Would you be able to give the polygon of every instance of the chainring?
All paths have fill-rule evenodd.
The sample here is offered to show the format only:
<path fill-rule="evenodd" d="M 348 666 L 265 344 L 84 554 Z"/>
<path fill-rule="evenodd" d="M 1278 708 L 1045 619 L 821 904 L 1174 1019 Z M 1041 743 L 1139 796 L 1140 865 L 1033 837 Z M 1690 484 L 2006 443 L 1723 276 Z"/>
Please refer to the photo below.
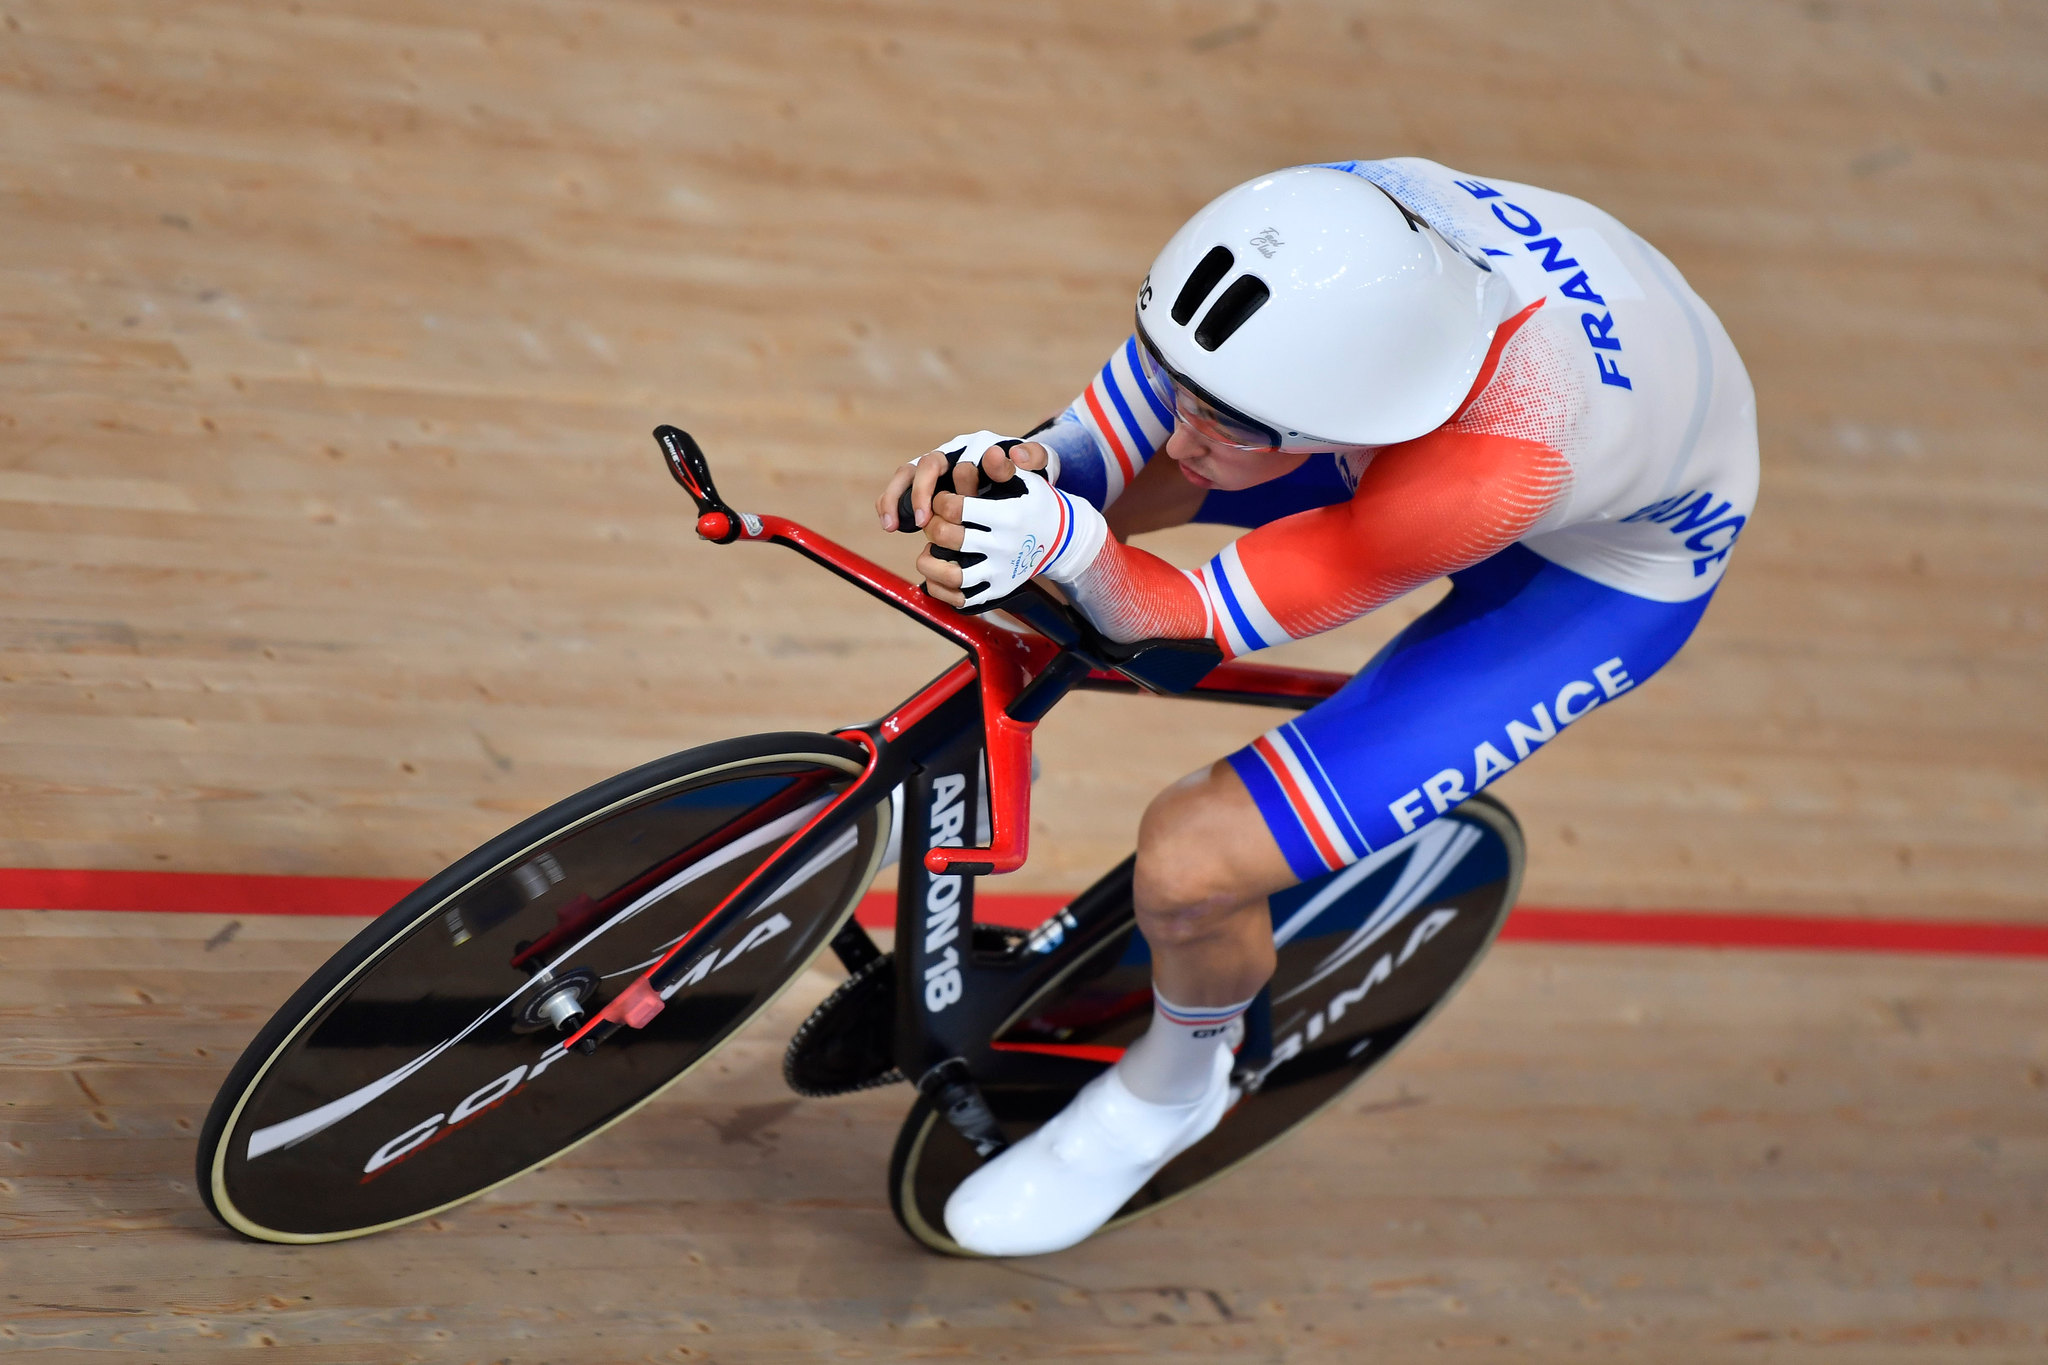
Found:
<path fill-rule="evenodd" d="M 812 1098 L 833 1097 L 905 1081 L 893 1058 L 896 1000 L 893 954 L 885 953 L 863 964 L 825 998 L 794 1033 L 783 1058 L 784 1080 L 796 1094 Z M 977 952 L 998 957 L 1019 951 L 1028 935 L 1010 927 L 976 924 L 971 938 Z"/>
<path fill-rule="evenodd" d="M 794 1033 L 783 1058 L 784 1081 L 799 1095 L 815 1098 L 838 1096 L 894 1083 L 905 1079 L 894 1063 L 895 985 L 892 954 L 883 954 L 864 964 L 829 994 Z"/>

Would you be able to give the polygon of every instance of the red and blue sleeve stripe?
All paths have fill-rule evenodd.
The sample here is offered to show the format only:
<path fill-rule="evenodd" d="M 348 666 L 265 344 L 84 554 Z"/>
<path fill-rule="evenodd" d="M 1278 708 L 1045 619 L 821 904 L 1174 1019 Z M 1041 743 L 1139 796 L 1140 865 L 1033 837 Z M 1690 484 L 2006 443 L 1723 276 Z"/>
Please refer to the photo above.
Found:
<path fill-rule="evenodd" d="M 1055 446 L 1061 455 L 1060 487 L 1104 509 L 1115 500 L 1169 437 L 1175 424 L 1171 388 L 1149 374 L 1133 336 L 1108 359 L 1086 389 L 1039 439 Z M 1085 433 L 1085 444 L 1075 437 Z"/>
<path fill-rule="evenodd" d="M 1298 636 L 1281 624 L 1267 607 L 1246 572 L 1239 554 L 1237 542 L 1233 542 L 1201 569 L 1197 578 L 1218 627 L 1216 638 L 1231 658 L 1293 640 Z"/>
<path fill-rule="evenodd" d="M 1069 496 L 1055 488 L 1053 492 L 1058 507 L 1059 523 L 1047 553 L 1042 556 L 1033 570 L 1034 575 L 1055 562 L 1071 541 L 1075 523 L 1073 508 Z"/>

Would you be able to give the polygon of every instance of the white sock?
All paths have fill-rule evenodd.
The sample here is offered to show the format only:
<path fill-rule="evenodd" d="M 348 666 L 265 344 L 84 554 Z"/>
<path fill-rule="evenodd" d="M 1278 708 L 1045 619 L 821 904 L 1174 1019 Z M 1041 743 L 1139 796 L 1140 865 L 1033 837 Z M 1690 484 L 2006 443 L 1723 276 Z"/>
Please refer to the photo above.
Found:
<path fill-rule="evenodd" d="M 1155 1013 L 1150 1029 L 1128 1049 L 1117 1065 L 1118 1075 L 1127 1089 L 1139 1099 L 1159 1104 L 1188 1105 L 1202 1098 L 1211 1084 L 1216 1049 L 1229 1045 L 1236 1031 L 1233 1025 L 1252 1002 L 1251 998 L 1223 1007 L 1184 1007 L 1170 1002 L 1154 988 Z"/>

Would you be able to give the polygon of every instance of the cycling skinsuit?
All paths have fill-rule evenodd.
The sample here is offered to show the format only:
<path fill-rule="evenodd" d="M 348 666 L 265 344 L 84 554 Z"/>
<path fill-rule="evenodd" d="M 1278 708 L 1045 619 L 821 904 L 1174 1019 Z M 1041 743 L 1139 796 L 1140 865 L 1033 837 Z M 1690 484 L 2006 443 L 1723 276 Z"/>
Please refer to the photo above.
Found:
<path fill-rule="evenodd" d="M 1701 616 L 1753 506 L 1759 472 L 1753 389 L 1719 321 L 1662 255 L 1602 210 L 1563 195 L 1405 159 L 1335 165 L 1373 181 L 1445 236 L 1483 255 L 1518 295 L 1464 406 L 1440 429 L 1365 457 L 1318 454 L 1288 476 L 1241 492 L 1211 492 L 1195 519 L 1252 528 L 1195 572 L 1112 540 L 1077 585 L 1077 599 L 1102 628 L 1119 638 L 1209 636 L 1230 656 L 1330 629 L 1448 573 L 1452 592 L 1399 635 L 1335 696 L 1230 756 L 1297 875 L 1306 880 L 1397 841 L 1524 760 L 1584 714 L 1641 684 L 1677 652 Z M 1106 508 L 1164 444 L 1173 427 L 1173 390 L 1132 339 L 1116 351 L 1081 396 L 1036 438 L 1055 450 L 1061 488 Z"/>

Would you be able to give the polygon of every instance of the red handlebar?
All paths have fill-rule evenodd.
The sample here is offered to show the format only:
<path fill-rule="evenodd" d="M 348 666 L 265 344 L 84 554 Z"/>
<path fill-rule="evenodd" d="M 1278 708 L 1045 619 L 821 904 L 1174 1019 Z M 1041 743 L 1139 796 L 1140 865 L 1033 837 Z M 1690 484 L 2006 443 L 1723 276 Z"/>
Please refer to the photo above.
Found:
<path fill-rule="evenodd" d="M 951 847 L 929 849 L 923 863 L 932 874 L 1001 874 L 1021 868 L 1028 850 L 1032 721 L 1020 720 L 1009 713 L 1020 694 L 1061 652 L 1060 645 L 1040 634 L 1004 629 L 984 617 L 958 611 L 917 590 L 909 581 L 787 518 L 736 512 L 720 499 L 703 454 L 686 432 L 666 425 L 655 430 L 672 474 L 698 504 L 697 534 L 712 542 L 765 541 L 787 545 L 967 649 L 973 658 L 938 678 L 882 723 L 882 739 L 889 740 L 979 678 L 988 765 L 991 842 L 989 848 Z M 1193 688 L 1219 698 L 1299 707 L 1329 695 L 1349 679 L 1344 675 L 1231 663 L 1216 667 Z M 1043 714 L 1027 703 L 1026 714 Z"/>
<path fill-rule="evenodd" d="M 1028 847 L 1032 720 L 1019 720 L 1010 710 L 1036 717 L 1068 686 L 1117 682 L 1089 669 L 1088 656 L 1065 654 L 1060 644 L 1040 633 L 1024 634 L 948 607 L 916 589 L 906 580 L 788 519 L 737 512 L 719 499 L 706 460 L 688 433 L 665 425 L 655 431 L 674 477 L 697 502 L 699 537 L 721 544 L 742 540 L 784 543 L 957 643 L 971 654 L 885 718 L 878 728 L 881 743 L 893 741 L 978 680 L 981 696 L 990 790 L 991 845 L 983 848 L 951 847 L 929 849 L 923 863 L 932 874 L 984 875 L 1011 872 L 1024 865 Z M 755 880 L 750 876 L 628 987 L 565 1041 L 585 1053 L 621 1027 L 642 1028 L 664 1009 L 664 977 L 699 934 L 710 930 Z M 1216 697 L 1300 708 L 1308 697 L 1327 696 L 1349 679 L 1339 675 L 1238 664 L 1215 667 L 1193 687 Z M 866 749 L 869 762 L 853 792 L 873 773 L 882 755 L 874 733 L 862 727 L 840 735 Z M 800 844 L 834 807 L 829 803 L 789 837 L 755 875 Z M 1134 687 L 1139 673 L 1126 670 L 1113 677 Z M 1061 625 L 1050 619 L 1031 623 L 1034 631 Z M 1036 680 L 1035 696 L 1023 696 Z M 566 921 L 557 932 L 574 932 Z"/>
<path fill-rule="evenodd" d="M 1002 874 L 1020 869 L 1028 854 L 1031 736 L 1036 723 L 1016 721 L 1005 712 L 1031 678 L 1059 652 L 1052 641 L 1000 627 L 981 617 L 960 612 L 920 591 L 907 580 L 795 522 L 778 516 L 708 512 L 698 518 L 698 535 L 715 542 L 764 541 L 788 545 L 963 646 L 973 656 L 920 692 L 883 725 L 884 738 L 890 738 L 978 677 L 986 726 L 991 842 L 988 848 L 954 847 L 930 849 L 923 862 L 932 874 Z"/>

